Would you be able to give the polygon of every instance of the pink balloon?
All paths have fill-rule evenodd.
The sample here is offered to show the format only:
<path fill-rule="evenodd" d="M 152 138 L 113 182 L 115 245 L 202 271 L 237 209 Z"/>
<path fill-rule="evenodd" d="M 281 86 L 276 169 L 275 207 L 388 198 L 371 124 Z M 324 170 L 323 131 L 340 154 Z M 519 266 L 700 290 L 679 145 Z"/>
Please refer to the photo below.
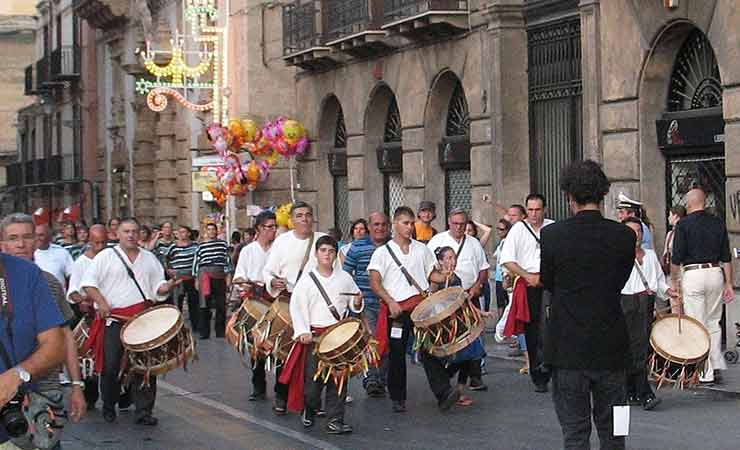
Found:
<path fill-rule="evenodd" d="M 301 155 L 303 155 L 306 151 L 307 150 L 309 145 L 309 141 L 307 137 L 303 137 L 305 138 L 300 139 L 297 144 L 296 143 L 295 150 L 296 154 Z"/>
<path fill-rule="evenodd" d="M 214 144 L 214 149 L 220 154 L 218 155 L 224 156 L 228 148 L 228 144 L 226 140 L 225 140 L 223 136 L 219 136 L 216 140 Z"/>

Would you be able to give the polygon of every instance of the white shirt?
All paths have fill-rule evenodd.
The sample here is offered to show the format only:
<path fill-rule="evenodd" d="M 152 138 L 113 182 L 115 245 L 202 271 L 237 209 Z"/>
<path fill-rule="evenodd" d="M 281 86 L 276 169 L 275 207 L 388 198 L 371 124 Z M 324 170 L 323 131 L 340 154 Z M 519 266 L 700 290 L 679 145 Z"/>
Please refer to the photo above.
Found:
<path fill-rule="evenodd" d="M 555 221 L 548 219 L 544 219 L 543 224 L 539 231 L 535 231 L 533 227 L 528 222 L 525 226 L 525 219 L 514 224 L 508 233 L 501 251 L 501 265 L 510 262 L 515 262 L 525 271 L 529 273 L 540 273 L 540 246 L 537 241 L 527 229 L 527 225 L 540 239 L 540 233 L 541 229 Z"/>
<path fill-rule="evenodd" d="M 327 327 L 338 322 L 332 314 L 325 300 L 311 277 L 307 275 L 302 277 L 296 285 L 290 301 L 290 311 L 294 333 L 294 339 L 303 334 L 311 332 L 311 326 L 320 327 Z M 315 269 L 309 271 L 317 277 L 340 317 L 344 317 L 347 309 L 357 313 L 362 311 L 364 304 L 357 308 L 353 305 L 355 297 L 347 295 L 340 295 L 340 293 L 361 293 L 350 275 L 342 270 L 335 268 L 330 277 L 324 277 Z"/>
<path fill-rule="evenodd" d="M 276 297 L 280 293 L 271 287 L 271 282 L 276 276 L 287 280 L 287 291 L 292 292 L 297 281 L 298 273 L 306 253 L 311 238 L 301 240 L 295 236 L 295 232 L 292 230 L 278 236 L 275 240 L 268 254 L 263 271 L 263 278 L 267 291 L 272 297 Z M 317 240 L 326 233 L 314 232 L 314 238 L 309 251 L 309 258 L 302 272 L 304 274 L 316 267 L 315 245 Z"/>
<path fill-rule="evenodd" d="M 643 263 L 640 267 L 650 290 L 655 293 L 659 298 L 664 299 L 667 297 L 667 292 L 668 286 L 658 258 L 655 252 L 650 249 L 644 249 Z M 621 292 L 624 295 L 633 295 L 645 291 L 646 289 L 637 268 L 639 262 L 635 261 L 630 277 Z"/>
<path fill-rule="evenodd" d="M 74 262 L 69 252 L 61 246 L 54 244 L 50 244 L 49 248 L 45 250 L 37 249 L 34 253 L 34 262 L 39 266 L 41 270 L 52 274 L 58 279 L 62 286 L 66 286 L 66 278 L 71 275 L 71 269 Z"/>
<path fill-rule="evenodd" d="M 132 270 L 137 281 L 148 300 L 166 301 L 167 295 L 157 295 L 157 290 L 166 283 L 163 267 L 154 254 L 144 249 L 139 249 L 139 253 L 133 263 L 129 262 L 127 256 L 120 246 L 116 245 L 112 248 L 105 249 L 98 254 L 83 275 L 80 287 L 94 287 L 98 289 L 111 308 L 124 308 L 142 302 L 141 295 L 134 282 L 129 276 L 123 262 L 115 253 L 114 249 L 118 251 Z"/>
<path fill-rule="evenodd" d="M 396 263 L 391 256 L 386 246 L 382 245 L 377 248 L 373 254 L 367 269 L 368 271 L 376 271 L 381 275 L 383 287 L 396 302 L 401 302 L 421 293 L 409 283 Z M 434 256 L 427 246 L 415 240 L 411 240 L 408 254 L 404 254 L 397 243 L 392 240 L 387 242 L 396 256 L 422 290 L 429 290 L 428 278 L 434 268 L 436 262 Z"/>
<path fill-rule="evenodd" d="M 460 243 L 453 238 L 449 231 L 436 234 L 428 243 L 427 246 L 433 253 L 438 248 L 450 246 L 457 254 L 457 263 L 455 273 L 461 280 L 463 289 L 469 289 L 474 285 L 478 278 L 480 271 L 486 270 L 490 268 L 485 252 L 479 241 L 475 237 L 467 236 L 465 238 L 464 245 L 461 253 L 459 250 Z"/>
<path fill-rule="evenodd" d="M 74 293 L 78 293 L 83 298 L 87 297 L 85 290 L 81 286 L 82 277 L 87 269 L 92 265 L 93 259 L 89 258 L 83 253 L 73 262 L 67 294 L 67 300 L 71 303 L 75 303 L 70 296 Z"/>
<path fill-rule="evenodd" d="M 268 251 L 265 251 L 259 242 L 253 241 L 240 250 L 237 266 L 234 273 L 234 279 L 241 278 L 246 281 L 261 282 L 263 279 L 263 270 L 267 259 Z"/>

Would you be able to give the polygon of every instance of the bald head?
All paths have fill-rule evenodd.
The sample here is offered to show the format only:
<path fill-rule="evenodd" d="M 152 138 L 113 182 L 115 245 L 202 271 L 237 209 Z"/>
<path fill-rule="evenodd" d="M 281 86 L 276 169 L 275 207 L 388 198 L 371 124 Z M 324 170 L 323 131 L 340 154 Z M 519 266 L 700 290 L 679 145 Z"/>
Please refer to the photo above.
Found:
<path fill-rule="evenodd" d="M 389 220 L 385 213 L 375 211 L 368 216 L 368 226 L 371 238 L 375 245 L 381 245 L 387 241 L 389 237 Z"/>
<path fill-rule="evenodd" d="M 691 190 L 686 194 L 687 208 L 688 213 L 705 209 L 706 197 L 705 193 L 702 189 L 696 188 Z"/>
<path fill-rule="evenodd" d="M 108 239 L 108 232 L 105 226 L 100 224 L 92 225 L 89 230 L 88 249 L 85 254 L 91 259 L 106 247 Z"/>

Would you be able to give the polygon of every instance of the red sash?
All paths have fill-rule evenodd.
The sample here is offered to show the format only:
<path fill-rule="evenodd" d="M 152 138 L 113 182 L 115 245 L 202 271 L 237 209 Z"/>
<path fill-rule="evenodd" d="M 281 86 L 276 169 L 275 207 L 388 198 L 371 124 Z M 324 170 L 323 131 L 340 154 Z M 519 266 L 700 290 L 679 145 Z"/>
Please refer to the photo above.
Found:
<path fill-rule="evenodd" d="M 302 412 L 305 406 L 305 399 L 304 395 L 305 389 L 305 368 L 306 360 L 313 344 L 303 344 L 296 341 L 291 350 L 287 360 L 284 365 L 278 382 L 289 386 L 287 406 L 290 411 L 297 412 Z M 311 327 L 314 336 L 319 336 L 325 332 L 329 327 Z"/>
<path fill-rule="evenodd" d="M 381 301 L 381 306 L 377 321 L 376 332 L 376 338 L 378 342 L 378 353 L 381 359 L 389 351 L 389 309 L 386 303 Z M 398 303 L 403 312 L 411 312 L 425 297 L 420 294 L 418 294 Z"/>
<path fill-rule="evenodd" d="M 530 322 L 531 319 L 528 305 L 527 286 L 525 279 L 521 277 L 517 277 L 514 282 L 514 287 L 513 291 L 511 308 L 508 315 L 503 334 L 505 336 L 512 336 L 524 333 L 526 324 Z"/>
<path fill-rule="evenodd" d="M 104 369 L 105 352 L 104 347 L 105 326 L 106 320 L 99 315 L 97 315 L 91 326 L 89 336 L 86 341 L 83 348 L 83 354 L 92 349 L 95 363 L 95 372 L 100 375 Z M 123 308 L 116 308 L 111 310 L 111 314 L 127 317 L 131 317 L 148 308 L 147 302 L 142 302 Z"/>

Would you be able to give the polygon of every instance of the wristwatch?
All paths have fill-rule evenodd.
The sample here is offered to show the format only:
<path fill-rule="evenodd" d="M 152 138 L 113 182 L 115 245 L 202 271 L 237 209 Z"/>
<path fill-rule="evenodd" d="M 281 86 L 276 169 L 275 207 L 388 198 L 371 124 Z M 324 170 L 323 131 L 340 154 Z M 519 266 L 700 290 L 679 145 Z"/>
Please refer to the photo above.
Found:
<path fill-rule="evenodd" d="M 27 370 L 20 366 L 13 367 L 17 372 L 19 376 L 19 377 L 23 383 L 27 383 L 31 381 L 31 375 Z"/>

